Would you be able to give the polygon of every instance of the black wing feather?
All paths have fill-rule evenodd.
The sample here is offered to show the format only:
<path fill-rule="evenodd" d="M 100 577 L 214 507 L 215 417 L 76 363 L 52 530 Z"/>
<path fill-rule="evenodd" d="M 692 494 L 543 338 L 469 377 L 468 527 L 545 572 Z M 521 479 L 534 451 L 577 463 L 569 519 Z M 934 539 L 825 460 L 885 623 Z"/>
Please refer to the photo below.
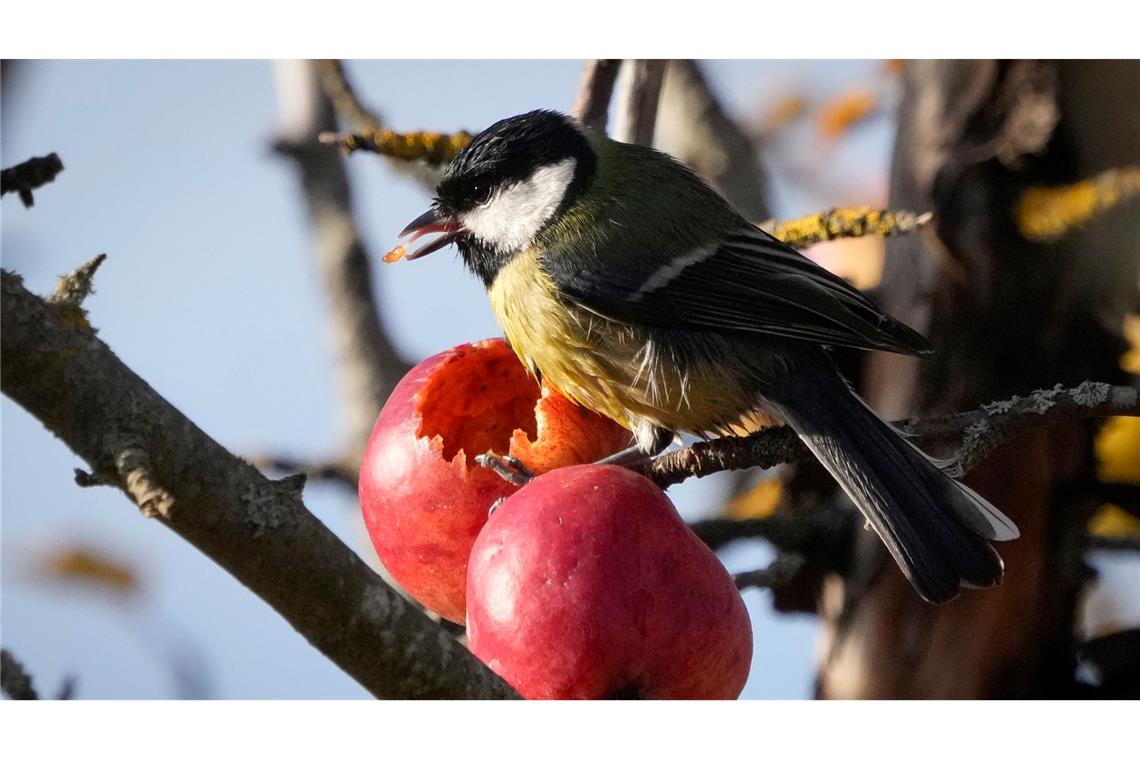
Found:
<path fill-rule="evenodd" d="M 883 313 L 857 289 L 765 232 L 751 227 L 728 235 L 711 246 L 707 255 L 662 262 L 659 257 L 648 257 L 639 264 L 620 267 L 546 267 L 564 293 L 579 305 L 608 318 L 665 328 L 762 334 L 859 349 L 878 349 L 910 354 L 930 352 L 930 346 L 922 336 Z M 669 266 L 670 277 L 653 279 L 655 274 Z"/>

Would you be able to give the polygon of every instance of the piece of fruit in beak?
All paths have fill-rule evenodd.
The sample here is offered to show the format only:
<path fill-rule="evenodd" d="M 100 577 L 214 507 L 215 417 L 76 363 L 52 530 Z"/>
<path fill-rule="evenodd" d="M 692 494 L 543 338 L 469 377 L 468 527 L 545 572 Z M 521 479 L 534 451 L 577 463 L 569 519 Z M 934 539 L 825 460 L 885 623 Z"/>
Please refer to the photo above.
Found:
<path fill-rule="evenodd" d="M 435 233 L 440 233 L 437 238 L 403 256 L 398 253 L 403 246 L 399 246 L 387 255 L 384 260 L 398 260 L 403 257 L 413 260 L 438 250 L 454 242 L 462 231 L 462 225 L 453 217 L 441 214 L 438 209 L 434 207 L 412 221 L 400 234 L 400 238 L 411 235 L 407 243 L 413 242 L 422 236 Z"/>

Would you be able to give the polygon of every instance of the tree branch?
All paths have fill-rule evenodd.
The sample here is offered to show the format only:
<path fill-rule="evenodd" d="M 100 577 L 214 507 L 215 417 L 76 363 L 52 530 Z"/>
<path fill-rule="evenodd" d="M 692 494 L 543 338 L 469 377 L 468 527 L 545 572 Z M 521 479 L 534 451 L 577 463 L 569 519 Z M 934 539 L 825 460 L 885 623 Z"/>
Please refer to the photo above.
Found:
<path fill-rule="evenodd" d="M 1037 391 L 1026 396 L 986 404 L 974 411 L 921 420 L 905 421 L 895 424 L 903 433 L 913 438 L 920 447 L 949 441 L 957 443 L 957 457 L 963 473 L 970 470 L 1002 443 L 1032 429 L 1064 420 L 1114 416 L 1140 416 L 1140 393 L 1136 388 L 1086 381 L 1077 387 Z M 659 485 L 666 487 L 693 477 L 702 477 L 719 471 L 759 467 L 767 468 L 810 458 L 810 453 L 788 427 L 767 428 L 745 437 L 725 437 L 697 444 L 657 457 L 643 472 Z"/>
<path fill-rule="evenodd" d="M 38 700 L 39 696 L 33 684 L 31 676 L 26 672 L 22 664 L 6 649 L 0 649 L 0 690 L 12 700 Z"/>
<path fill-rule="evenodd" d="M 86 324 L 69 319 L 67 311 L 28 292 L 14 273 L 2 272 L 0 355 L 0 389 L 35 417 L 89 464 L 96 478 L 122 489 L 138 506 L 198 548 L 278 611 L 300 634 L 374 695 L 393 698 L 499 698 L 515 693 L 452 638 L 405 601 L 303 506 L 299 478 L 271 481 L 210 438 L 121 362 Z"/>
<path fill-rule="evenodd" d="M 1140 195 L 1140 166 L 1128 166 L 1105 171 L 1090 179 L 1064 186 L 1031 188 L 1022 193 L 1016 204 L 1015 215 L 1019 233 L 1028 240 L 1039 242 L 1052 241 L 1120 204 Z"/>
<path fill-rule="evenodd" d="M 621 63 L 621 59 L 591 59 L 585 63 L 574 104 L 570 112 L 579 122 L 605 132 L 607 124 L 609 105 Z"/>
<path fill-rule="evenodd" d="M 732 577 L 738 589 L 743 590 L 747 588 L 772 588 L 789 583 L 807 565 L 807 559 L 801 554 L 784 552 L 780 552 L 766 568 L 736 574 Z"/>
<path fill-rule="evenodd" d="M 329 310 L 329 326 L 339 378 L 344 450 L 336 456 L 356 470 L 375 419 L 389 394 L 411 366 L 399 353 L 385 329 L 373 286 L 372 266 L 353 215 L 350 189 L 343 159 L 317 143 L 317 135 L 336 126 L 331 102 L 320 86 L 321 64 L 310 62 L 280 63 L 279 82 L 281 93 L 281 136 L 277 144 L 282 153 L 294 159 L 314 239 L 314 253 L 321 271 L 325 297 Z"/>
<path fill-rule="evenodd" d="M 659 59 L 628 59 L 622 64 L 626 72 L 618 99 L 619 123 L 615 138 L 623 142 L 652 146 L 656 124 L 658 104 L 667 60 Z"/>
<path fill-rule="evenodd" d="M 872 236 L 886 237 L 916 232 L 933 220 L 931 213 L 916 214 L 908 211 L 880 210 L 862 207 L 858 208 L 837 208 L 797 219 L 781 221 L 770 220 L 760 225 L 761 228 L 792 247 L 800 249 L 822 242 L 845 238 Z"/>
<path fill-rule="evenodd" d="M 660 148 L 682 161 L 707 180 L 746 218 L 757 220 L 770 216 L 766 201 L 764 172 L 752 141 L 735 120 L 724 110 L 696 60 L 669 60 L 662 86 L 657 114 L 655 141 Z"/>
<path fill-rule="evenodd" d="M 0 196 L 12 192 L 17 192 L 25 207 L 32 207 L 34 203 L 33 191 L 53 181 L 64 168 L 61 160 L 55 152 L 46 156 L 33 158 L 0 172 Z"/>

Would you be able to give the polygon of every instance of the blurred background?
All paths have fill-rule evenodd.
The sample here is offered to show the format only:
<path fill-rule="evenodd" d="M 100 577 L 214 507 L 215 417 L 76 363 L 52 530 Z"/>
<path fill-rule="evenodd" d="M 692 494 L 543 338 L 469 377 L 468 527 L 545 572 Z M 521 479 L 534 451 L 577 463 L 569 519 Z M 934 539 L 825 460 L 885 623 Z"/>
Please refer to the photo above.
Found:
<path fill-rule="evenodd" d="M 67 169 L 25 211 L 13 196 L 3 198 L 2 265 L 23 275 L 31 291 L 50 292 L 56 278 L 101 252 L 109 254 L 86 306 L 100 335 L 123 361 L 216 440 L 243 457 L 319 461 L 337 455 L 345 436 L 325 301 L 295 165 L 272 148 L 290 127 L 287 88 L 298 64 L 261 62 L 5 62 L 0 143 L 4 167 L 55 151 Z M 71 469 L 84 465 L 33 418 L 3 398 L 0 640 L 27 666 L 42 694 L 100 698 L 359 698 L 366 692 L 311 647 L 263 602 L 158 522 L 145 520 L 117 489 L 75 487 Z M 902 94 L 901 65 L 882 61 L 706 61 L 701 69 L 726 112 L 749 140 L 768 216 L 787 219 L 841 205 L 888 207 L 897 108 Z M 476 131 L 500 118 L 535 108 L 570 109 L 583 62 L 565 61 L 350 61 L 345 65 L 359 96 L 397 130 Z M 374 286 L 386 326 L 401 355 L 414 362 L 456 344 L 498 334 L 481 286 L 446 254 L 406 267 L 373 266 Z M 776 613 L 768 590 L 744 591 L 754 628 L 755 656 L 745 698 L 804 698 L 813 695 L 822 649 L 819 619 L 803 612 Z M 422 211 L 431 193 L 415 177 L 373 154 L 355 154 L 347 159 L 357 224 L 373 261 L 394 244 L 399 229 Z M 1134 554 L 1110 553 L 1093 558 L 1102 580 L 1080 603 L 1096 614 L 1081 625 L 1117 629 L 1140 625 L 1140 565 Z M 304 491 L 307 506 L 370 564 L 377 565 L 350 488 L 313 480 Z M 670 491 L 686 519 L 749 513 L 749 484 L 727 476 L 691 481 Z M 885 253 L 881 238 L 818 245 L 811 255 L 866 288 L 878 284 Z M 736 541 L 719 552 L 733 573 L 764 567 L 773 557 L 767 543 Z M 666 149 L 672 137 L 663 105 L 658 139 Z"/>

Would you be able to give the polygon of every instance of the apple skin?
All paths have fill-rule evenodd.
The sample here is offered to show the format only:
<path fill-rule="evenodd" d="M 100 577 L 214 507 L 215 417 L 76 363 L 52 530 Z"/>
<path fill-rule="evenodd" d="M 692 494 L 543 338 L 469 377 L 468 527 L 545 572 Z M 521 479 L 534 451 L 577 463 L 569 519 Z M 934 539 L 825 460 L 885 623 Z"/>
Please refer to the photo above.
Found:
<path fill-rule="evenodd" d="M 751 625 L 743 600 L 723 565 L 684 523 L 666 495 L 649 480 L 626 469 L 605 464 L 566 467 L 538 477 L 499 505 L 471 549 L 467 586 L 469 649 L 528 699 L 736 699 L 745 685 L 752 657 Z"/>
<path fill-rule="evenodd" d="M 493 502 L 518 490 L 493 472 L 477 465 L 468 456 L 489 451 L 516 455 L 535 472 L 600 458 L 628 446 L 630 434 L 615 423 L 581 408 L 531 378 L 503 339 L 492 339 L 457 346 L 425 360 L 408 372 L 390 395 L 375 424 L 360 467 L 359 496 L 366 528 L 380 559 L 393 578 L 424 606 L 455 622 L 464 621 L 466 571 L 469 553 Z"/>

